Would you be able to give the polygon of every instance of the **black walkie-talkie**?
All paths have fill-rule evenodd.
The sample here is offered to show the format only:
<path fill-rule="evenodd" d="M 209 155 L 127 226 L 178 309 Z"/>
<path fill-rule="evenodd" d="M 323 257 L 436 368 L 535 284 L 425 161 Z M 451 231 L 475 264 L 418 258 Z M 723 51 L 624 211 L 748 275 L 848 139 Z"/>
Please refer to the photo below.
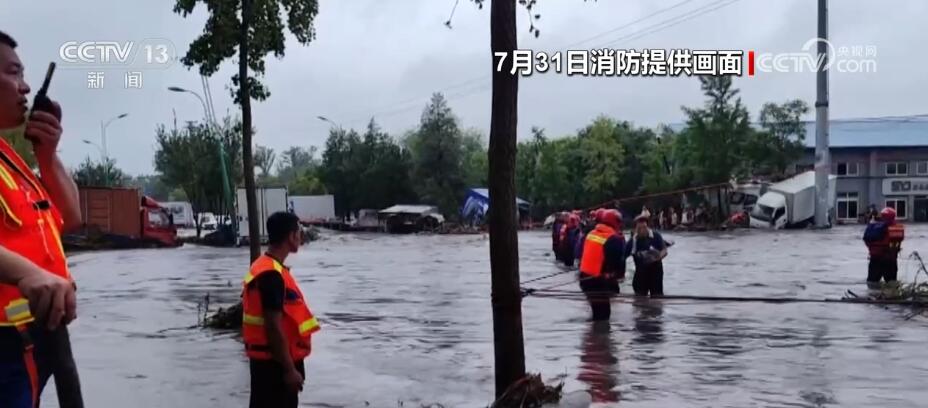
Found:
<path fill-rule="evenodd" d="M 38 111 L 42 111 L 50 113 L 60 120 L 61 118 L 61 110 L 55 106 L 47 95 L 51 80 L 56 67 L 55 62 L 50 62 L 42 85 L 35 97 L 33 103 L 29 117 L 31 118 L 33 112 Z M 29 139 L 34 141 L 34 139 Z"/>

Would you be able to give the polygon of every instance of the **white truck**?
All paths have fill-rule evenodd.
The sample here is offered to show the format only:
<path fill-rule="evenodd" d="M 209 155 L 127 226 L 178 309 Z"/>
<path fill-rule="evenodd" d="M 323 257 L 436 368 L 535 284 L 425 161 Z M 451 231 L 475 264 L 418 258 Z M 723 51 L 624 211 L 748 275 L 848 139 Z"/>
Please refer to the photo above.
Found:
<path fill-rule="evenodd" d="M 321 221 L 328 221 L 335 218 L 335 207 L 333 195 L 321 195 L 317 196 L 289 196 L 290 209 L 304 222 Z"/>
<path fill-rule="evenodd" d="M 174 225 L 179 227 L 190 228 L 195 227 L 195 219 L 191 203 L 176 201 L 174 202 L 165 202 L 159 203 L 164 207 L 169 209 L 173 217 Z"/>
<path fill-rule="evenodd" d="M 777 229 L 801 227 L 805 226 L 814 219 L 816 198 L 815 183 L 815 171 L 807 171 L 791 178 L 769 186 L 766 193 L 761 196 L 750 213 L 750 224 L 751 228 Z M 829 174 L 828 201 L 828 214 L 830 221 L 833 217 L 836 195 L 835 186 L 837 177 Z"/>
<path fill-rule="evenodd" d="M 279 211 L 288 211 L 288 192 L 286 188 L 256 188 L 256 199 L 259 230 L 259 234 L 262 244 L 267 243 L 266 219 L 272 214 Z M 239 188 L 237 191 L 236 203 L 238 219 L 238 235 L 240 244 L 247 242 L 249 235 L 247 205 L 245 189 Z"/>

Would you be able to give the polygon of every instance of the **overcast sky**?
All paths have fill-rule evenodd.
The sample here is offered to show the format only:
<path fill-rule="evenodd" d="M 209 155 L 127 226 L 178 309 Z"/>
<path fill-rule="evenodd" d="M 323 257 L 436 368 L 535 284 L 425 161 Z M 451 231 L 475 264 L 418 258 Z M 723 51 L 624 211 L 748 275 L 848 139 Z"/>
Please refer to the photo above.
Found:
<path fill-rule="evenodd" d="M 362 128 L 371 115 L 394 136 L 415 127 L 431 92 L 444 91 L 462 126 L 488 130 L 490 117 L 489 7 L 479 11 L 469 0 L 460 0 L 450 29 L 444 26 L 455 0 L 320 0 L 316 40 L 303 48 L 290 37 L 283 60 L 268 57 L 265 83 L 273 94 L 268 101 L 253 104 L 257 143 L 281 150 L 293 145 L 323 145 L 330 125 L 315 118 L 323 114 L 345 127 Z M 177 63 L 167 69 L 143 71 L 142 89 L 124 89 L 124 68 L 105 69 L 103 89 L 87 89 L 87 70 L 68 66 L 58 58 L 60 45 L 68 41 L 134 41 L 138 51 L 146 38 L 170 39 L 180 57 L 204 27 L 205 7 L 185 19 L 172 12 L 174 0 L 89 0 L 76 2 L 1 0 L 0 27 L 20 41 L 19 53 L 27 66 L 27 79 L 37 91 L 49 60 L 59 63 L 49 94 L 63 105 L 65 134 L 60 150 L 67 165 L 75 166 L 86 157 L 99 158 L 98 150 L 81 139 L 100 142 L 100 121 L 128 112 L 129 116 L 107 127 L 108 151 L 129 174 L 153 173 L 154 129 L 161 123 L 171 125 L 175 109 L 178 122 L 201 119 L 204 109 L 192 95 L 167 92 L 167 86 L 182 86 L 202 93 L 199 75 Z M 524 10 L 520 9 L 519 47 L 551 51 L 573 47 L 731 49 L 764 52 L 797 52 L 816 32 L 816 2 L 812 0 L 598 0 L 541 0 L 538 5 L 540 38 L 530 36 Z M 864 0 L 830 1 L 830 38 L 835 47 L 876 46 L 877 73 L 831 73 L 831 117 L 840 118 L 927 113 L 924 43 L 924 18 L 928 13 L 928 2 L 921 0 L 872 1 Z M 681 105 L 700 105 L 702 98 L 696 77 L 660 78 L 586 78 L 547 73 L 520 81 L 519 138 L 528 137 L 531 126 L 545 127 L 549 136 L 562 136 L 584 126 L 600 113 L 645 126 L 682 121 Z M 815 73 L 798 73 L 764 73 L 734 80 L 753 117 L 764 102 L 798 98 L 814 105 Z M 230 60 L 210 81 L 217 115 L 239 114 L 226 89 L 238 67 Z M 629 26 L 632 22 L 675 5 L 679 6 Z"/>

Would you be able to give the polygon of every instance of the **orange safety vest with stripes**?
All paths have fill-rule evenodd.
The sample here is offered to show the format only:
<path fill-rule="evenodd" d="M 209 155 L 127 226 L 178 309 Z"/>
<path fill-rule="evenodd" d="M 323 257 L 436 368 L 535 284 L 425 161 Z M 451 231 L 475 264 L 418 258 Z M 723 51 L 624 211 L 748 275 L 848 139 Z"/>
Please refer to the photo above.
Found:
<path fill-rule="evenodd" d="M 246 354 L 249 358 L 259 360 L 267 360 L 272 359 L 265 327 L 265 322 L 259 288 L 248 286 L 252 281 L 265 273 L 280 273 L 283 279 L 285 288 L 282 323 L 282 327 L 291 358 L 295 361 L 301 361 L 311 353 L 311 335 L 320 330 L 320 326 L 310 310 L 300 289 L 287 267 L 266 254 L 259 257 L 252 265 L 249 272 L 243 280 L 243 338 L 246 350 Z"/>
<path fill-rule="evenodd" d="M 584 243 L 580 267 L 580 272 L 591 277 L 598 277 L 602 274 L 602 270 L 605 257 L 604 245 L 609 238 L 617 235 L 616 230 L 609 226 L 604 224 L 598 224 L 587 236 Z"/>
<path fill-rule="evenodd" d="M 24 257 L 39 267 L 63 278 L 71 280 L 61 239 L 60 230 L 63 226 L 63 218 L 50 200 L 44 187 L 29 167 L 5 140 L 0 139 L 0 224 L 0 246 Z M 29 303 L 15 285 L 0 284 L 0 327 L 15 326 L 21 328 L 35 320 L 30 312 Z"/>

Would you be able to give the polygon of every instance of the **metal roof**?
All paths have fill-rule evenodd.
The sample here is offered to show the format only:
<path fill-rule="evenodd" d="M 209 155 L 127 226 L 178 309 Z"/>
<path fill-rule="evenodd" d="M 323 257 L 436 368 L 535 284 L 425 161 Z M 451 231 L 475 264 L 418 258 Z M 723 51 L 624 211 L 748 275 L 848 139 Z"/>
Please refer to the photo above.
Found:
<path fill-rule="evenodd" d="M 486 198 L 489 199 L 489 192 L 487 188 L 471 188 L 470 190 L 474 193 L 481 196 Z M 527 201 L 523 199 L 516 197 L 516 201 L 517 205 L 529 205 L 531 204 Z"/>
<path fill-rule="evenodd" d="M 830 147 L 835 148 L 868 147 L 905 147 L 928 146 L 928 120 L 838 120 L 830 122 L 829 137 Z M 815 121 L 804 122 L 806 130 L 804 143 L 807 148 L 815 148 Z"/>
<path fill-rule="evenodd" d="M 379 213 L 384 214 L 396 214 L 400 213 L 413 214 L 417 214 L 436 213 L 438 212 L 437 208 L 433 206 L 423 205 L 396 205 L 379 211 Z"/>
<path fill-rule="evenodd" d="M 881 147 L 928 147 L 928 120 L 911 118 L 889 119 L 872 118 L 874 119 L 854 119 L 834 120 L 830 121 L 829 136 L 830 148 Z M 815 148 L 815 120 L 803 122 L 806 132 L 803 144 L 808 148 Z M 675 123 L 667 126 L 675 132 L 681 132 L 685 127 L 685 123 Z M 751 125 L 757 127 L 757 123 Z"/>

